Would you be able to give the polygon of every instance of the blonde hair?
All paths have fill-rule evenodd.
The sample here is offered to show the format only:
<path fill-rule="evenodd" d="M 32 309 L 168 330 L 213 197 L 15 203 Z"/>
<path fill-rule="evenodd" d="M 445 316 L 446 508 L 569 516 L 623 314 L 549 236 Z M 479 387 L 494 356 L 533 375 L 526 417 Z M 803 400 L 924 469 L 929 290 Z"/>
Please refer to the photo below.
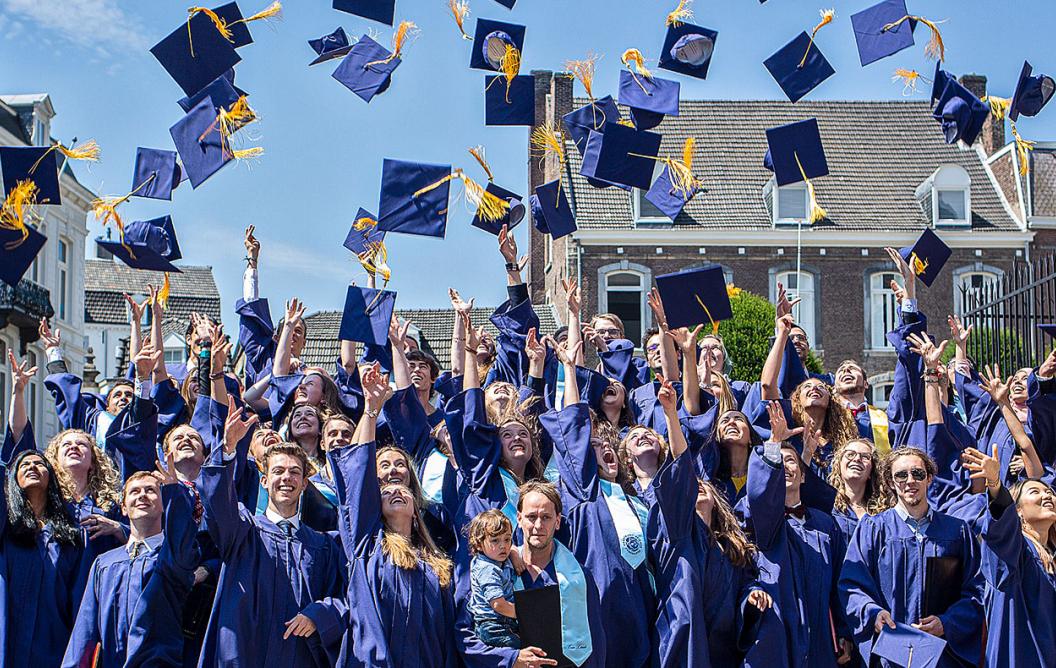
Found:
<path fill-rule="evenodd" d="M 468 541 L 470 553 L 475 555 L 483 552 L 485 542 L 488 538 L 510 534 L 512 539 L 513 525 L 509 518 L 498 509 L 490 509 L 479 514 L 472 519 L 467 528 Z"/>
<path fill-rule="evenodd" d="M 107 453 L 99 448 L 93 436 L 84 430 L 76 429 L 67 429 L 60 432 L 49 441 L 45 451 L 45 455 L 55 472 L 63 496 L 68 502 L 77 501 L 74 481 L 68 470 L 61 463 L 59 453 L 60 445 L 66 436 L 73 434 L 83 435 L 89 440 L 92 458 L 88 476 L 86 493 L 105 513 L 115 506 L 121 507 L 122 489 L 121 477 L 113 461 Z"/>
<path fill-rule="evenodd" d="M 436 545 L 424 524 L 421 507 L 416 502 L 414 506 L 414 516 L 412 524 L 412 535 L 410 539 L 384 528 L 382 539 L 382 551 L 396 567 L 408 570 L 415 570 L 420 562 L 425 563 L 433 570 L 441 587 L 446 589 L 452 582 L 453 562 Z M 382 491 L 390 486 L 407 487 L 395 483 L 381 487 Z"/>
<path fill-rule="evenodd" d="M 505 408 L 500 410 L 493 404 L 485 407 L 489 421 L 497 428 L 496 435 L 505 425 L 513 423 L 519 424 L 528 431 L 532 447 L 532 454 L 525 471 L 525 480 L 518 480 L 519 483 L 542 477 L 545 469 L 541 456 L 540 447 L 540 428 L 538 420 L 529 410 L 538 399 L 534 397 L 525 401 L 518 403 L 515 398 L 506 403 Z"/>
<path fill-rule="evenodd" d="M 871 472 L 866 485 L 864 498 L 866 510 L 871 515 L 880 513 L 891 506 L 889 497 L 885 492 L 882 480 L 882 466 L 878 451 L 871 440 L 864 438 L 854 438 L 841 445 L 834 451 L 827 482 L 837 491 L 834 506 L 835 510 L 846 511 L 850 506 L 850 499 L 846 491 L 842 476 L 843 468 L 843 454 L 850 445 L 857 444 L 866 444 L 870 449 Z"/>
<path fill-rule="evenodd" d="M 660 451 L 657 458 L 657 465 L 661 467 L 666 460 L 669 448 L 665 438 L 656 431 L 643 425 L 632 425 L 619 444 L 617 451 L 620 470 L 620 483 L 627 485 L 633 484 L 636 478 L 634 471 L 633 458 L 627 449 L 632 433 L 638 429 L 643 429 L 649 432 L 657 439 Z"/>

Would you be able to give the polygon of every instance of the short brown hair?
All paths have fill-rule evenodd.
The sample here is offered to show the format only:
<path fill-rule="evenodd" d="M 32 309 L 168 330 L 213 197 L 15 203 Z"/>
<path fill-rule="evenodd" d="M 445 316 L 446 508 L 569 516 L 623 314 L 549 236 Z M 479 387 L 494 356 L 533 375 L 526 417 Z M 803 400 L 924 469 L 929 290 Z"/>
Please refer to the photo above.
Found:
<path fill-rule="evenodd" d="M 129 487 L 133 483 L 140 480 L 147 479 L 155 482 L 158 486 L 160 491 L 160 484 L 150 471 L 137 471 L 128 477 L 123 486 L 121 492 L 121 504 L 123 507 Z"/>
<path fill-rule="evenodd" d="M 269 467 L 269 462 L 272 457 L 279 455 L 286 455 L 297 459 L 301 464 L 305 478 L 315 474 L 315 470 L 309 461 L 307 454 L 302 447 L 296 444 L 287 442 L 282 442 L 268 447 L 265 452 L 263 458 L 263 472 L 267 474 Z"/>
<path fill-rule="evenodd" d="M 596 321 L 600 319 L 604 319 L 612 321 L 618 328 L 622 337 L 626 331 L 622 319 L 614 313 L 601 313 L 596 315 L 590 320 L 589 324 L 591 327 L 595 327 Z"/>
<path fill-rule="evenodd" d="M 520 486 L 518 495 L 517 508 L 518 512 L 522 511 L 523 500 L 528 493 L 537 493 L 541 494 L 551 501 L 554 506 L 558 516 L 563 515 L 563 508 L 560 496 L 555 485 L 549 482 L 537 480 L 530 480 Z"/>
<path fill-rule="evenodd" d="M 894 483 L 892 473 L 892 467 L 894 462 L 903 457 L 912 456 L 916 456 L 923 462 L 925 470 L 930 477 L 934 477 L 937 473 L 937 467 L 934 461 L 924 450 L 914 447 L 907 446 L 894 449 L 887 453 L 883 460 L 883 481 L 889 491 L 894 492 Z"/>
<path fill-rule="evenodd" d="M 483 552 L 485 541 L 489 538 L 506 534 L 510 534 L 512 539 L 513 526 L 509 518 L 498 509 L 490 509 L 479 514 L 471 520 L 467 529 L 470 554 L 479 554 Z"/>

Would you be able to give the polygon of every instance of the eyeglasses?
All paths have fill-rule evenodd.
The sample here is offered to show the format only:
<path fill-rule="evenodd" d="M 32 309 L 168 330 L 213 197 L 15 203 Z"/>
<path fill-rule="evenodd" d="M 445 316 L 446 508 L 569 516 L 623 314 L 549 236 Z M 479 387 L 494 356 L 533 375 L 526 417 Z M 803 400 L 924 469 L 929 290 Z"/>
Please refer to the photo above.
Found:
<path fill-rule="evenodd" d="M 722 350 L 721 346 L 715 345 L 701 345 L 700 348 L 701 352 L 709 352 Z"/>
<path fill-rule="evenodd" d="M 621 331 L 615 328 L 598 328 L 594 330 L 598 334 L 602 336 L 608 336 L 617 337 L 621 336 Z"/>
<path fill-rule="evenodd" d="M 647 352 L 655 352 L 659 350 L 660 346 L 660 344 L 651 344 L 646 347 Z"/>
<path fill-rule="evenodd" d="M 871 459 L 870 453 L 862 453 L 854 451 L 845 451 L 843 455 L 844 459 L 851 461 L 867 461 Z"/>
<path fill-rule="evenodd" d="M 793 341 L 797 341 L 810 342 L 807 336 L 803 334 L 790 334 L 789 339 Z"/>
<path fill-rule="evenodd" d="M 927 478 L 927 473 L 924 469 L 918 468 L 914 468 L 909 471 L 904 470 L 893 473 L 893 479 L 900 482 L 906 482 L 912 474 L 914 481 L 923 481 Z"/>

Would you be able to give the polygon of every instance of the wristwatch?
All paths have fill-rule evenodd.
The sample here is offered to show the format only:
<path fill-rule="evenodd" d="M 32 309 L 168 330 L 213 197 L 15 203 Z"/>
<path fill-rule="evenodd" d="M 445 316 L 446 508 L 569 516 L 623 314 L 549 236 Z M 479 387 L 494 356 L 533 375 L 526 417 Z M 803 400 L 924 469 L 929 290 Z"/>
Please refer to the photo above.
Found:
<path fill-rule="evenodd" d="M 516 272 L 520 270 L 519 265 L 515 262 L 506 262 L 505 267 L 507 272 Z"/>
<path fill-rule="evenodd" d="M 373 411 L 369 409 L 365 409 L 364 412 L 366 416 L 370 418 L 375 419 L 379 416 L 380 412 L 378 409 Z"/>

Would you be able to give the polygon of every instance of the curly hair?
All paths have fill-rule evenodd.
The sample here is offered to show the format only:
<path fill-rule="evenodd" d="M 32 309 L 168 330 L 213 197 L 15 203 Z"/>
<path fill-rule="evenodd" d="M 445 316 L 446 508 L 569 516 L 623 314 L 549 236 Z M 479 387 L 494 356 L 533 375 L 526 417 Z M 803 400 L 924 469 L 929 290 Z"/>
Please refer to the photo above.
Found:
<path fill-rule="evenodd" d="M 479 554 L 483 552 L 485 541 L 489 538 L 509 534 L 512 540 L 513 525 L 509 518 L 497 509 L 490 509 L 479 514 L 472 519 L 466 529 L 470 554 Z"/>
<path fill-rule="evenodd" d="M 830 385 L 815 379 L 809 379 L 798 385 L 793 393 L 791 401 L 793 418 L 797 426 L 803 426 L 805 422 L 805 411 L 802 398 L 804 385 L 813 381 L 821 383 L 826 389 L 829 395 L 829 401 L 821 427 L 822 436 L 827 439 L 833 450 L 839 449 L 846 443 L 859 437 L 858 429 L 851 412 L 836 400 L 834 388 Z M 814 454 L 814 461 L 823 465 L 828 465 L 820 448 Z"/>
<path fill-rule="evenodd" d="M 709 481 L 698 479 L 698 487 L 703 486 L 709 488 L 711 496 L 714 500 L 710 529 L 710 533 L 712 540 L 716 541 L 723 553 L 734 566 L 754 572 L 756 568 L 755 560 L 758 552 L 757 548 L 747 536 L 738 521 L 732 507 L 726 497 L 725 493 Z"/>
<path fill-rule="evenodd" d="M 628 449 L 631 436 L 638 428 L 648 431 L 657 439 L 660 451 L 657 458 L 658 467 L 663 465 L 669 451 L 669 446 L 663 436 L 654 430 L 643 425 L 635 425 L 630 428 L 625 436 L 620 440 L 617 452 L 620 470 L 620 484 L 626 486 L 634 482 L 636 478 L 634 471 L 633 458 Z"/>
<path fill-rule="evenodd" d="M 828 478 L 828 482 L 836 491 L 834 508 L 839 511 L 846 511 L 850 506 L 850 499 L 843 480 L 843 455 L 849 446 L 855 444 L 863 444 L 869 447 L 871 467 L 870 475 L 865 487 L 864 500 L 866 511 L 872 515 L 877 514 L 891 507 L 889 497 L 884 488 L 881 471 L 882 466 L 879 454 L 871 439 L 861 438 L 856 438 L 848 441 L 834 451 Z"/>
<path fill-rule="evenodd" d="M 54 470 L 58 484 L 64 498 L 70 502 L 77 501 L 74 481 L 68 470 L 62 466 L 60 459 L 60 446 L 65 437 L 72 434 L 84 435 L 90 442 L 92 458 L 91 466 L 89 470 L 86 493 L 104 512 L 108 512 L 113 506 L 120 506 L 122 485 L 120 473 L 110 456 L 96 444 L 94 437 L 87 432 L 77 429 L 67 429 L 60 432 L 50 440 L 45 450 L 45 456 Z"/>
<path fill-rule="evenodd" d="M 8 534 L 22 544 L 35 544 L 36 538 L 40 530 L 40 523 L 50 524 L 53 534 L 58 542 L 68 545 L 78 546 L 82 544 L 82 534 L 72 513 L 65 501 L 52 463 L 37 450 L 28 450 L 20 453 L 8 467 L 4 491 L 8 508 L 7 514 Z M 23 460 L 31 456 L 40 458 L 47 470 L 48 480 L 44 513 L 42 517 L 37 517 L 17 481 L 18 470 Z"/>
<path fill-rule="evenodd" d="M 904 456 L 916 456 L 923 462 L 925 470 L 928 476 L 933 477 L 937 474 L 937 467 L 933 459 L 924 450 L 914 447 L 904 446 L 887 452 L 881 462 L 881 477 L 883 484 L 887 507 L 893 507 L 897 501 L 892 471 L 893 463 Z"/>
<path fill-rule="evenodd" d="M 382 538 L 382 551 L 397 567 L 409 570 L 416 569 L 420 561 L 429 566 L 437 577 L 441 588 L 447 588 L 451 585 L 453 570 L 453 562 L 437 547 L 426 526 L 422 514 L 422 507 L 415 501 L 412 525 L 412 535 L 410 539 L 385 527 Z M 391 487 L 406 487 L 396 483 L 382 486 L 382 490 Z"/>
<path fill-rule="evenodd" d="M 497 428 L 496 436 L 504 425 L 515 423 L 521 425 L 528 431 L 532 449 L 531 458 L 525 469 L 524 480 L 518 480 L 519 483 L 542 478 L 545 470 L 540 451 L 540 433 L 541 429 L 537 417 L 531 413 L 530 408 L 538 399 L 534 397 L 526 401 L 518 403 L 514 401 L 507 402 L 504 409 L 491 408 L 487 411 L 489 420 Z"/>

